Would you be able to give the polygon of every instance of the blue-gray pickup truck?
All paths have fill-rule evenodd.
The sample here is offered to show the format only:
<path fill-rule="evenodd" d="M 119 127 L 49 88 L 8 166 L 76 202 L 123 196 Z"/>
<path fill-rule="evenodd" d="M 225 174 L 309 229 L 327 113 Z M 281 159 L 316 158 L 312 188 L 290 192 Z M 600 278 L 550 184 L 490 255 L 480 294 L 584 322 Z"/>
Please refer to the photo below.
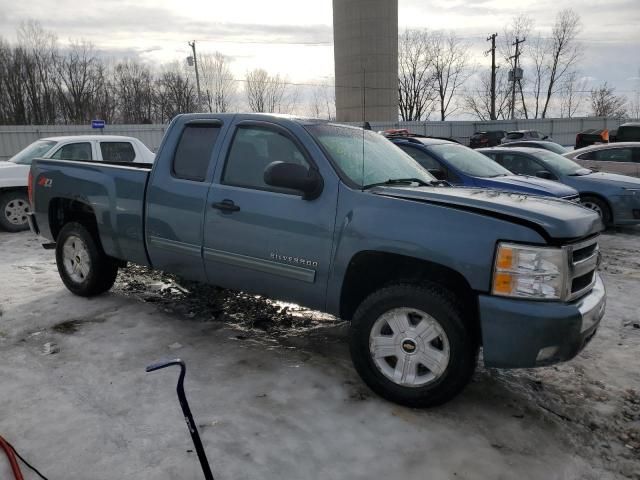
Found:
<path fill-rule="evenodd" d="M 111 289 L 119 268 L 128 261 L 177 274 L 185 278 L 293 302 L 351 321 L 349 343 L 353 364 L 364 381 L 381 396 L 404 405 L 427 406 L 443 403 L 461 391 L 474 372 L 481 346 L 486 366 L 509 368 L 544 366 L 573 358 L 594 335 L 604 313 L 605 291 L 597 271 L 599 255 L 598 234 L 602 227 L 598 214 L 568 201 L 488 190 L 450 187 L 434 178 L 405 153 L 379 134 L 352 127 L 299 118 L 257 114 L 194 114 L 177 116 L 168 128 L 153 166 L 45 159 L 33 161 L 29 189 L 33 210 L 29 220 L 32 230 L 55 243 L 58 270 L 66 287 L 77 295 L 92 296 Z"/>

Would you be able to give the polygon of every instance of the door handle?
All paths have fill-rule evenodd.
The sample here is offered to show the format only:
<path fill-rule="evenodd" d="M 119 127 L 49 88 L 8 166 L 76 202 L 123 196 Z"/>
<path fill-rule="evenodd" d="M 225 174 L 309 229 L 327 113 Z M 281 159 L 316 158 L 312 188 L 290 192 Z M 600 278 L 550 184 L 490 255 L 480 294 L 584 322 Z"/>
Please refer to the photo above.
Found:
<path fill-rule="evenodd" d="M 220 210 L 224 212 L 232 212 L 239 211 L 240 207 L 236 205 L 235 204 L 232 200 L 226 199 L 221 202 L 214 203 L 213 202 L 212 207 Z"/>

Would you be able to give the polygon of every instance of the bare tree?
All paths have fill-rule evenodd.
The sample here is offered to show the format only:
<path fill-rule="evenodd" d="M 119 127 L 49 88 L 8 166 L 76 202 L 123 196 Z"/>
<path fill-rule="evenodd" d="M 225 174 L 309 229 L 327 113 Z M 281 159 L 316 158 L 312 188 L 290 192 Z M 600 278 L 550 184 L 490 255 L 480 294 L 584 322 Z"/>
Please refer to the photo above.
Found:
<path fill-rule="evenodd" d="M 2 109 L 3 123 L 21 125 L 30 123 L 28 112 L 27 92 L 25 84 L 23 80 L 23 68 L 25 64 L 26 53 L 25 50 L 19 47 L 13 47 L 7 43 L 2 41 L 0 44 L 0 109 Z"/>
<path fill-rule="evenodd" d="M 120 121 L 126 124 L 146 123 L 150 121 L 152 117 L 153 103 L 153 84 L 151 72 L 148 68 L 135 61 L 125 60 L 116 65 L 113 72 L 113 89 L 117 102 L 118 112 Z"/>
<path fill-rule="evenodd" d="M 96 101 L 101 89 L 106 88 L 103 69 L 95 54 L 93 45 L 87 42 L 82 41 L 78 42 L 72 42 L 67 53 L 61 57 L 57 63 L 58 83 L 57 81 L 58 96 L 65 121 L 69 123 L 82 124 L 88 122 L 96 113 Z"/>
<path fill-rule="evenodd" d="M 163 123 L 171 119 L 176 115 L 182 113 L 190 113 L 196 111 L 198 106 L 196 87 L 177 62 L 175 62 L 166 66 L 155 83 L 155 88 L 154 103 L 156 111 L 156 117 Z"/>
<path fill-rule="evenodd" d="M 245 93 L 250 110 L 254 112 L 281 113 L 290 113 L 295 105 L 297 96 L 297 92 L 289 90 L 286 79 L 277 74 L 274 76 L 269 75 L 264 69 L 256 69 L 247 73 L 245 81 Z"/>
<path fill-rule="evenodd" d="M 313 87 L 309 106 L 310 115 L 315 118 L 320 118 L 330 120 L 335 120 L 335 87 L 331 84 L 325 83 Z"/>
<path fill-rule="evenodd" d="M 51 124 L 56 122 L 56 78 L 55 65 L 58 59 L 58 53 L 57 38 L 53 33 L 45 31 L 38 22 L 31 20 L 20 25 L 17 32 L 18 42 L 24 50 L 23 79 L 25 85 L 29 110 L 29 122 L 37 124 Z"/>
<path fill-rule="evenodd" d="M 623 96 L 616 96 L 614 87 L 609 87 L 606 81 L 604 84 L 591 91 L 591 99 L 592 115 L 598 117 L 623 118 L 627 117 L 626 100 Z"/>
<path fill-rule="evenodd" d="M 435 78 L 433 66 L 434 55 L 432 51 L 433 44 L 429 34 L 426 30 L 405 30 L 399 39 L 399 79 L 398 84 L 400 117 L 404 121 L 418 121 L 428 119 L 435 109 L 438 95 L 435 89 Z"/>
<path fill-rule="evenodd" d="M 541 118 L 546 118 L 552 96 L 556 93 L 563 80 L 574 70 L 577 63 L 581 56 L 581 46 L 577 41 L 577 37 L 581 30 L 581 20 L 579 15 L 572 9 L 565 9 L 558 13 L 555 24 L 552 30 L 552 36 L 549 47 L 549 62 L 547 63 L 548 77 L 544 107 L 541 114 Z"/>
<path fill-rule="evenodd" d="M 464 103 L 466 111 L 482 121 L 487 121 L 491 120 L 491 77 L 490 71 L 482 74 L 479 80 L 479 86 L 464 97 Z M 510 114 L 511 100 L 511 92 L 506 72 L 499 68 L 496 74 L 496 110 L 495 108 L 496 119 L 508 119 Z"/>
<path fill-rule="evenodd" d="M 587 82 L 585 78 L 580 78 L 577 71 L 573 71 L 568 74 L 564 80 L 560 93 L 561 100 L 560 109 L 560 116 L 563 118 L 572 118 L 580 108 L 584 100 L 584 95 L 581 94 L 587 89 Z"/>
<path fill-rule="evenodd" d="M 200 72 L 200 79 L 209 112 L 227 112 L 231 107 L 236 90 L 236 84 L 229 66 L 230 59 L 218 51 L 212 54 L 203 54 L 198 56 L 198 64 Z"/>
<path fill-rule="evenodd" d="M 437 33 L 431 36 L 433 70 L 440 111 L 440 116 L 442 121 L 458 110 L 459 106 L 455 104 L 452 105 L 452 100 L 472 73 L 469 63 L 469 46 L 464 43 L 453 33 L 446 35 L 442 33 Z"/>

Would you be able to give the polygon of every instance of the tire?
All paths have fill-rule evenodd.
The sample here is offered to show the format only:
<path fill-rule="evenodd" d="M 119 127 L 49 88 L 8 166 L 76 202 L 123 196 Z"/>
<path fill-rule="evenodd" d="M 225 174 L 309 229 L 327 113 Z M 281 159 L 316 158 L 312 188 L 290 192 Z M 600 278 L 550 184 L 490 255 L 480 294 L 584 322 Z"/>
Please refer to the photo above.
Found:
<path fill-rule="evenodd" d="M 611 211 L 607 203 L 602 199 L 598 197 L 592 196 L 584 196 L 580 198 L 580 203 L 586 208 L 593 210 L 598 213 L 602 220 L 605 226 L 611 225 L 613 220 Z"/>
<path fill-rule="evenodd" d="M 26 192 L 19 190 L 13 190 L 0 195 L 0 227 L 10 232 L 16 232 L 30 229 L 29 228 L 26 214 L 30 212 L 30 204 Z"/>
<path fill-rule="evenodd" d="M 362 379 L 373 391 L 392 402 L 411 407 L 430 407 L 445 403 L 462 391 L 475 371 L 478 356 L 479 344 L 472 331 L 464 324 L 462 312 L 456 305 L 455 297 L 448 291 L 434 284 L 397 284 L 378 290 L 365 299 L 358 308 L 351 323 L 349 343 L 352 361 L 356 370 Z M 394 332 L 390 323 L 395 325 L 402 333 Z M 391 379 L 400 372 L 400 378 Z"/>
<path fill-rule="evenodd" d="M 63 226 L 57 238 L 56 245 L 56 261 L 59 274 L 66 287 L 74 294 L 85 297 L 95 296 L 108 291 L 113 285 L 117 276 L 118 268 L 116 261 L 105 254 L 100 244 L 88 229 L 80 223 L 70 222 Z"/>

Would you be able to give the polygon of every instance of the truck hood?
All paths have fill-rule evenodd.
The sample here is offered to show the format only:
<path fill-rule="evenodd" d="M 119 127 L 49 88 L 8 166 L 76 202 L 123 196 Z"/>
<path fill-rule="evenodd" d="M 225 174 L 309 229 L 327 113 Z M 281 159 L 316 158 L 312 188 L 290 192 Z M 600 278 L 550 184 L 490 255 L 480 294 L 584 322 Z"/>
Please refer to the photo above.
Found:
<path fill-rule="evenodd" d="M 508 175 L 508 176 L 489 178 L 483 178 L 482 183 L 489 188 L 500 188 L 508 191 L 517 188 L 517 192 L 524 192 L 537 195 L 559 197 L 571 197 L 579 195 L 577 190 L 557 182 L 529 176 Z"/>
<path fill-rule="evenodd" d="M 27 182 L 28 174 L 30 167 L 29 165 L 16 164 L 12 162 L 5 161 L 0 163 L 0 188 L 17 187 L 27 187 Z"/>
<path fill-rule="evenodd" d="M 559 199 L 481 189 L 449 187 L 411 187 L 381 186 L 370 189 L 373 194 L 440 205 L 506 219 L 515 223 L 525 224 L 549 239 L 569 239 L 582 238 L 601 231 L 603 227 L 599 217 L 596 213 L 576 204 Z"/>

